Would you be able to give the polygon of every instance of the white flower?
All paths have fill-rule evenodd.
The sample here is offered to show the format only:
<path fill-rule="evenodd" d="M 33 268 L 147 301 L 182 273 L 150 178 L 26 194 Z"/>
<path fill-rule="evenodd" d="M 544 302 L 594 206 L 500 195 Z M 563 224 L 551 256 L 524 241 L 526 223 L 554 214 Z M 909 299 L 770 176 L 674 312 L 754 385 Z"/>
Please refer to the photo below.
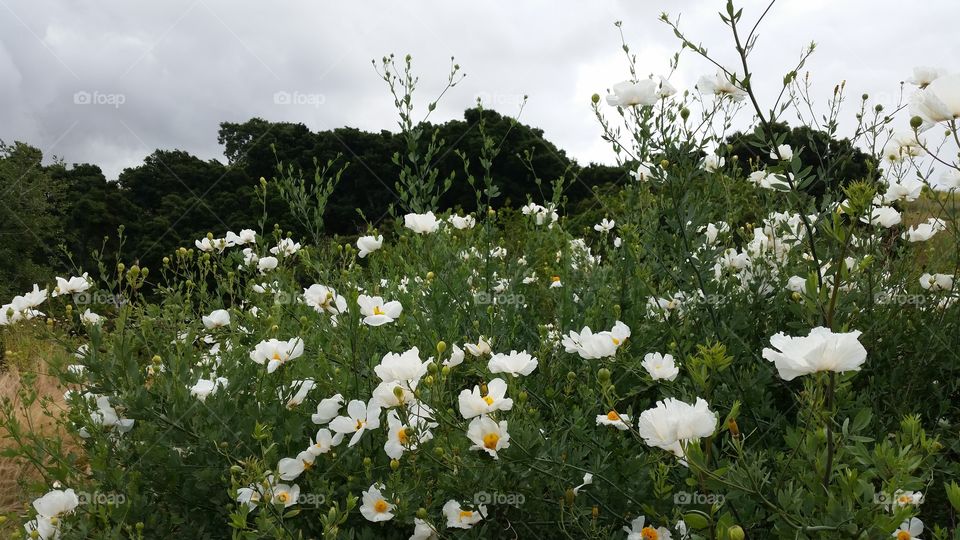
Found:
<path fill-rule="evenodd" d="M 363 491 L 362 496 L 362 503 L 360 511 L 364 518 L 372 522 L 381 522 L 391 520 L 394 516 L 393 512 L 395 505 L 388 502 L 380 490 L 384 489 L 384 484 L 372 484 L 368 490 Z"/>
<path fill-rule="evenodd" d="M 741 101 L 747 96 L 747 92 L 731 81 L 731 78 L 722 71 L 718 71 L 712 76 L 701 76 L 695 87 L 704 94 L 713 94 L 719 97 L 727 96 L 736 101 Z M 736 73 L 732 76 L 736 79 Z"/>
<path fill-rule="evenodd" d="M 791 337 L 779 332 L 770 338 L 771 345 L 776 349 L 764 348 L 762 354 L 764 358 L 775 363 L 781 377 L 789 381 L 799 376 L 822 371 L 844 372 L 849 371 L 859 371 L 867 356 L 867 350 L 857 341 L 862 332 L 835 333 L 824 327 L 816 327 L 805 337 Z"/>
<path fill-rule="evenodd" d="M 915 201 L 921 194 L 924 185 L 919 179 L 908 177 L 889 184 L 884 194 L 883 199 L 883 203 L 890 203 L 902 200 L 910 202 Z"/>
<path fill-rule="evenodd" d="M 270 249 L 270 252 L 275 255 L 291 256 L 301 249 L 301 245 L 289 238 L 285 238 L 280 240 L 276 246 Z"/>
<path fill-rule="evenodd" d="M 195 240 L 195 245 L 200 251 L 207 252 L 215 252 L 213 251 L 222 252 L 227 247 L 227 243 L 225 239 L 212 239 L 208 237 L 205 237 L 201 240 Z"/>
<path fill-rule="evenodd" d="M 281 479 L 286 481 L 295 480 L 304 472 L 312 467 L 317 455 L 308 450 L 304 450 L 298 454 L 295 458 L 284 458 L 280 459 L 277 466 L 277 470 Z"/>
<path fill-rule="evenodd" d="M 228 380 L 223 377 L 219 377 L 214 380 L 204 379 L 198 380 L 196 384 L 189 389 L 191 395 L 197 398 L 201 401 L 205 401 L 208 396 L 216 392 L 220 388 L 225 388 L 228 384 Z"/>
<path fill-rule="evenodd" d="M 371 398 L 369 405 L 359 400 L 351 400 L 347 408 L 347 416 L 339 416 L 330 421 L 329 428 L 340 435 L 353 434 L 348 446 L 352 447 L 358 442 L 365 431 L 380 428 L 380 403 Z"/>
<path fill-rule="evenodd" d="M 244 487 L 237 490 L 237 496 L 236 500 L 238 503 L 246 505 L 251 511 L 256 508 L 256 507 L 263 497 L 263 487 L 258 484 L 252 484 L 248 487 Z"/>
<path fill-rule="evenodd" d="M 438 425 L 425 415 L 433 414 L 425 405 L 419 404 L 411 407 L 409 417 L 409 425 L 402 422 L 396 410 L 390 410 L 387 416 L 388 424 L 387 440 L 384 445 L 384 452 L 392 459 L 400 459 L 405 450 L 416 450 L 420 444 L 431 440 L 433 436 L 430 430 Z"/>
<path fill-rule="evenodd" d="M 585 473 L 583 477 L 583 483 L 580 485 L 573 488 L 574 495 L 577 495 L 581 489 L 593 483 L 593 474 L 589 473 Z"/>
<path fill-rule="evenodd" d="M 379 296 L 370 296 L 362 294 L 358 298 L 357 302 L 360 307 L 361 314 L 365 316 L 363 322 L 370 326 L 380 326 L 392 322 L 398 318 L 402 312 L 402 306 L 399 301 L 384 302 L 383 298 Z"/>
<path fill-rule="evenodd" d="M 453 344 L 452 346 L 450 358 L 443 361 L 441 365 L 448 367 L 454 367 L 459 365 L 463 363 L 465 355 L 463 350 L 457 344 Z"/>
<path fill-rule="evenodd" d="M 334 447 L 338 445 L 342 442 L 344 435 L 340 433 L 333 435 L 329 429 L 325 428 L 322 428 L 318 430 L 315 440 L 307 450 L 315 455 L 319 455 L 327 453 Z"/>
<path fill-rule="evenodd" d="M 919 90 L 912 96 L 910 105 L 912 114 L 920 117 L 925 121 L 921 129 L 927 129 L 936 123 L 951 121 L 960 117 L 960 74 L 952 74 L 938 77 L 927 86 Z"/>
<path fill-rule="evenodd" d="M 873 208 L 869 216 L 862 216 L 859 221 L 886 228 L 893 227 L 901 222 L 901 214 L 895 208 L 887 206 L 879 206 Z"/>
<path fill-rule="evenodd" d="M 615 221 L 610 220 L 605 218 L 598 224 L 594 225 L 594 230 L 598 232 L 606 233 L 612 230 L 615 226 Z"/>
<path fill-rule="evenodd" d="M 628 533 L 627 540 L 672 540 L 672 536 L 668 529 L 664 527 L 655 528 L 651 526 L 644 526 L 645 520 L 645 516 L 639 516 L 632 521 L 630 529 L 624 525 L 623 530 Z"/>
<path fill-rule="evenodd" d="M 275 504 L 281 504 L 285 508 L 289 507 L 297 503 L 300 493 L 300 488 L 296 485 L 291 486 L 284 484 L 276 484 L 271 487 L 272 497 L 272 502 Z"/>
<path fill-rule="evenodd" d="M 651 79 L 645 79 L 639 82 L 623 81 L 614 85 L 612 89 L 612 94 L 606 95 L 606 101 L 610 106 L 619 107 L 624 107 L 640 105 L 643 106 L 650 106 L 655 104 L 659 99 L 657 82 Z"/>
<path fill-rule="evenodd" d="M 78 497 L 73 489 L 61 490 L 55 489 L 34 500 L 32 504 L 38 515 L 48 518 L 59 517 L 73 512 L 79 506 L 80 502 Z"/>
<path fill-rule="evenodd" d="M 770 152 L 770 159 L 776 160 L 791 161 L 794 155 L 793 150 L 791 146 L 787 144 L 783 144 L 778 146 L 776 150 Z"/>
<path fill-rule="evenodd" d="M 806 289 L 806 278 L 798 276 L 791 276 L 788 280 L 786 287 L 788 291 L 799 293 L 804 293 Z"/>
<path fill-rule="evenodd" d="M 924 493 L 917 491 L 908 491 L 898 490 L 894 492 L 893 499 L 893 504 L 901 508 L 907 506 L 918 506 L 922 504 L 924 500 Z"/>
<path fill-rule="evenodd" d="M 651 376 L 653 380 L 664 380 L 671 381 L 675 380 L 679 373 L 679 369 L 676 365 L 673 357 L 669 354 L 663 355 L 658 352 L 646 354 L 641 364 L 644 368 Z"/>
<path fill-rule="evenodd" d="M 100 315 L 92 311 L 88 308 L 81 314 L 80 319 L 83 323 L 93 325 L 99 324 L 102 318 Z"/>
<path fill-rule="evenodd" d="M 595 333 L 588 327 L 584 326 L 580 333 L 570 331 L 568 335 L 563 337 L 562 343 L 567 353 L 576 353 L 585 359 L 596 359 L 613 356 L 619 348 L 631 334 L 630 328 L 618 320 L 611 330 Z"/>
<path fill-rule="evenodd" d="M 897 530 L 890 535 L 897 540 L 920 540 L 920 536 L 918 536 L 924 532 L 924 524 L 919 518 L 913 517 L 903 522 Z"/>
<path fill-rule="evenodd" d="M 715 172 L 720 169 L 725 165 L 725 158 L 718 156 L 714 154 L 708 154 L 704 159 L 704 169 L 709 172 Z"/>
<path fill-rule="evenodd" d="M 674 95 L 677 91 L 675 87 L 671 85 L 667 79 L 660 75 L 660 83 L 658 92 L 658 96 L 665 98 Z"/>
<path fill-rule="evenodd" d="M 257 266 L 260 273 L 264 274 L 271 270 L 276 269 L 279 263 L 278 258 L 271 256 L 268 256 L 256 259 Z"/>
<path fill-rule="evenodd" d="M 230 315 L 228 311 L 224 309 L 218 309 L 202 317 L 202 321 L 206 329 L 211 329 L 228 326 L 230 325 Z"/>
<path fill-rule="evenodd" d="M 242 245 L 256 243 L 256 232 L 251 229 L 242 229 L 239 234 L 233 233 L 232 231 L 228 231 L 225 236 L 225 242 L 227 247 L 232 247 Z"/>
<path fill-rule="evenodd" d="M 480 416 L 473 419 L 468 427 L 467 436 L 474 444 L 470 449 L 483 451 L 487 453 L 495 459 L 498 459 L 498 451 L 509 447 L 509 434 L 507 430 L 507 421 L 501 421 L 498 423 L 486 416 Z"/>
<path fill-rule="evenodd" d="M 941 70 L 932 67 L 924 66 L 917 66 L 913 68 L 913 76 L 906 80 L 911 84 L 918 86 L 922 89 L 927 87 L 941 75 Z"/>
<path fill-rule="evenodd" d="M 90 288 L 90 284 L 88 281 L 88 274 L 86 272 L 81 276 L 71 277 L 69 280 L 61 277 L 56 277 L 57 284 L 54 290 L 50 295 L 54 297 L 63 294 L 74 294 L 84 292 Z"/>
<path fill-rule="evenodd" d="M 314 284 L 309 287 L 304 289 L 303 296 L 304 302 L 318 312 L 325 311 L 334 316 L 346 312 L 348 308 L 346 299 L 331 288 L 320 284 Z"/>
<path fill-rule="evenodd" d="M 478 505 L 476 510 L 467 510 L 463 509 L 458 501 L 454 500 L 450 500 L 444 504 L 442 510 L 447 519 L 447 528 L 470 529 L 486 516 L 486 505 Z"/>
<path fill-rule="evenodd" d="M 24 528 L 27 533 L 27 539 L 33 539 L 32 533 L 36 530 L 37 536 L 40 540 L 55 540 L 59 539 L 61 533 L 59 527 L 59 520 L 55 526 L 53 518 L 39 515 L 34 519 L 24 524 Z"/>
<path fill-rule="evenodd" d="M 643 182 L 652 179 L 652 169 L 653 165 L 648 163 L 640 163 L 635 171 L 630 171 L 629 173 L 633 179 L 639 182 Z"/>
<path fill-rule="evenodd" d="M 657 402 L 656 406 L 641 413 L 638 425 L 639 433 L 647 445 L 670 451 L 680 458 L 684 455 L 682 444 L 713 435 L 717 422 L 716 412 L 709 410 L 707 402 L 698 397 L 694 405 L 672 398 Z"/>
<path fill-rule="evenodd" d="M 506 411 L 512 409 L 513 400 L 506 397 L 507 384 L 502 378 L 497 378 L 490 381 L 486 386 L 486 393 L 481 392 L 481 386 L 474 386 L 473 391 L 466 389 L 462 390 L 459 396 L 459 409 L 462 416 L 467 420 L 477 416 L 489 414 L 495 411 Z"/>
<path fill-rule="evenodd" d="M 428 212 L 424 214 L 409 213 L 405 215 L 404 219 L 405 227 L 419 234 L 429 234 L 437 231 L 440 223 L 432 212 Z"/>
<path fill-rule="evenodd" d="M 278 394 L 281 400 L 286 400 L 285 407 L 288 409 L 292 409 L 303 403 L 309 393 L 315 386 L 315 381 L 309 378 L 301 380 L 293 380 L 288 388 L 282 388 L 278 389 Z"/>
<path fill-rule="evenodd" d="M 471 229 L 475 226 L 476 222 L 475 218 L 471 215 L 467 215 L 462 217 L 457 215 L 451 215 L 447 220 L 457 229 L 463 230 L 464 229 Z"/>
<path fill-rule="evenodd" d="M 953 287 L 953 276 L 951 275 L 938 273 L 936 274 L 924 273 L 919 280 L 921 287 L 926 290 L 937 291 L 951 290 Z"/>
<path fill-rule="evenodd" d="M 538 363 L 537 359 L 533 357 L 525 351 L 519 352 L 512 350 L 509 354 L 499 353 L 493 355 L 488 363 L 488 369 L 493 373 L 507 373 L 516 377 L 520 375 L 529 375 L 537 367 Z"/>
<path fill-rule="evenodd" d="M 343 396 L 338 393 L 331 397 L 321 400 L 317 406 L 316 413 L 311 416 L 311 420 L 314 424 L 321 425 L 326 424 L 339 415 L 339 412 L 344 400 Z"/>
<path fill-rule="evenodd" d="M 437 540 L 439 537 L 437 533 L 429 523 L 419 518 L 414 518 L 414 524 L 415 526 L 414 531 L 409 540 Z"/>
<path fill-rule="evenodd" d="M 91 422 L 95 425 L 111 430 L 115 430 L 119 433 L 125 433 L 131 430 L 135 421 L 132 419 L 121 418 L 116 410 L 110 403 L 108 396 L 98 395 L 87 393 L 83 395 L 84 399 L 94 398 L 97 409 L 90 413 Z M 85 438 L 90 436 L 85 429 L 80 429 L 80 435 Z"/>
<path fill-rule="evenodd" d="M 622 431 L 628 430 L 631 419 L 630 419 L 629 415 L 621 414 L 614 410 L 610 410 L 607 414 L 596 415 L 596 425 L 603 425 L 612 426 Z"/>
<path fill-rule="evenodd" d="M 942 173 L 939 184 L 935 186 L 938 191 L 948 191 L 958 189 L 960 189 L 960 170 L 951 168 Z"/>
<path fill-rule="evenodd" d="M 362 236 L 357 240 L 358 254 L 359 258 L 364 258 L 369 254 L 381 248 L 383 243 L 383 238 L 382 234 L 377 236 Z"/>
<path fill-rule="evenodd" d="M 484 336 L 480 336 L 477 344 L 468 343 L 464 346 L 471 355 L 478 357 L 488 354 L 492 354 L 491 345 Z"/>
<path fill-rule="evenodd" d="M 906 232 L 901 237 L 910 242 L 917 242 L 926 241 L 933 237 L 938 232 L 946 229 L 946 224 L 943 220 L 936 218 L 930 218 L 925 222 L 908 228 Z"/>
<path fill-rule="evenodd" d="M 381 363 L 373 369 L 382 382 L 401 382 L 406 383 L 406 388 L 411 389 L 415 388 L 417 383 L 426 373 L 431 360 L 422 361 L 419 356 L 418 347 L 414 347 L 400 354 L 388 353 L 382 357 Z"/>
<path fill-rule="evenodd" d="M 285 341 L 274 339 L 265 340 L 260 342 L 250 354 L 250 359 L 259 364 L 267 364 L 267 373 L 272 373 L 281 365 L 288 361 L 298 358 L 303 354 L 304 346 L 303 339 L 296 337 Z"/>

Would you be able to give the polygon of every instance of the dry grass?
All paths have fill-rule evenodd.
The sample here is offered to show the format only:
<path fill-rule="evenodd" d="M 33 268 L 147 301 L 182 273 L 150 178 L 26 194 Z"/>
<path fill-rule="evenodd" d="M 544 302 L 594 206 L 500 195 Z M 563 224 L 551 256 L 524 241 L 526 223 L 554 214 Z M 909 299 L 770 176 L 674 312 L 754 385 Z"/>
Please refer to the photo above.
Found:
<path fill-rule="evenodd" d="M 65 358 L 67 354 L 61 346 L 32 337 L 32 328 L 22 325 L 18 327 L 0 329 L 0 340 L 4 348 L 3 362 L 0 366 L 0 400 L 10 400 L 17 418 L 25 428 L 34 433 L 53 434 L 58 430 L 54 420 L 43 411 L 43 403 L 52 400 L 53 409 L 64 407 L 63 391 L 56 378 L 48 374 L 47 365 L 50 360 L 58 357 Z M 34 494 L 28 493 L 26 487 L 40 478 L 35 469 L 25 462 L 0 456 L 0 514 L 22 512 Z M 29 384 L 37 393 L 38 398 L 27 407 L 19 394 L 25 384 Z M 17 444 L 4 432 L 0 439 L 0 448 L 5 449 Z M 5 528 L 0 524 L 0 534 L 8 533 Z"/>

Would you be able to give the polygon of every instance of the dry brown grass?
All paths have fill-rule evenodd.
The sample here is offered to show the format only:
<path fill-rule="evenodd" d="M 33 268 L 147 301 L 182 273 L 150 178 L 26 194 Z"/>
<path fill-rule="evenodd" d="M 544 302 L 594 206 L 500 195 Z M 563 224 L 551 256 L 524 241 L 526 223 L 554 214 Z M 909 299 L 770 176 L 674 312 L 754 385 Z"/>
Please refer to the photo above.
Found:
<path fill-rule="evenodd" d="M 56 409 L 64 407 L 63 390 L 55 377 L 48 374 L 47 364 L 51 359 L 68 355 L 61 346 L 34 338 L 32 329 L 25 326 L 0 329 L 4 351 L 4 359 L 0 367 L 0 400 L 11 400 L 16 417 L 24 427 L 32 432 L 47 435 L 55 434 L 57 430 L 54 420 L 44 412 L 42 402 L 47 398 L 53 402 L 48 405 Z M 22 511 L 33 497 L 25 488 L 32 481 L 36 481 L 40 478 L 36 470 L 29 464 L 12 458 L 0 457 L 0 514 Z M 19 394 L 25 383 L 37 391 L 38 398 L 27 407 Z M 0 438 L 0 448 L 9 448 L 16 444 L 4 431 Z M 5 532 L 0 524 L 0 533 Z"/>

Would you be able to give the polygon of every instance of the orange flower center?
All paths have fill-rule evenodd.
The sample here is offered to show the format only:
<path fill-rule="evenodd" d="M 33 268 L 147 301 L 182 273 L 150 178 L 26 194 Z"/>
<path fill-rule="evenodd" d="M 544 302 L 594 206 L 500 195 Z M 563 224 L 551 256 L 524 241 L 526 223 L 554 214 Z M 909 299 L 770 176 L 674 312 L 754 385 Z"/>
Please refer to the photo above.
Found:
<path fill-rule="evenodd" d="M 485 448 L 492 450 L 496 449 L 498 443 L 500 439 L 499 435 L 495 433 L 489 433 L 483 436 L 483 443 Z"/>
<path fill-rule="evenodd" d="M 650 527 L 644 527 L 641 531 L 641 537 L 645 540 L 657 540 L 659 536 L 657 532 L 654 528 Z"/>
<path fill-rule="evenodd" d="M 375 501 L 373 506 L 375 511 L 379 513 L 385 513 L 388 509 L 388 504 L 382 499 Z"/>
<path fill-rule="evenodd" d="M 277 500 L 281 503 L 286 504 L 290 499 L 290 494 L 286 492 L 282 492 L 277 495 Z"/>
<path fill-rule="evenodd" d="M 492 405 L 494 402 L 494 398 L 493 398 L 488 395 L 482 398 L 488 406 Z"/>
<path fill-rule="evenodd" d="M 910 540 L 912 537 L 910 533 L 906 531 L 899 531 L 896 536 L 897 540 Z"/>
<path fill-rule="evenodd" d="M 473 515 L 473 512 L 468 510 L 461 510 L 459 514 L 460 519 L 463 520 L 467 519 L 471 519 Z"/>
<path fill-rule="evenodd" d="M 614 422 L 616 421 L 620 421 L 621 419 L 620 415 L 616 412 L 616 411 L 612 410 L 611 411 L 607 413 L 607 419 Z"/>
<path fill-rule="evenodd" d="M 401 444 L 406 445 L 408 440 L 407 429 L 406 427 L 402 427 L 398 430 L 397 435 L 398 439 Z"/>

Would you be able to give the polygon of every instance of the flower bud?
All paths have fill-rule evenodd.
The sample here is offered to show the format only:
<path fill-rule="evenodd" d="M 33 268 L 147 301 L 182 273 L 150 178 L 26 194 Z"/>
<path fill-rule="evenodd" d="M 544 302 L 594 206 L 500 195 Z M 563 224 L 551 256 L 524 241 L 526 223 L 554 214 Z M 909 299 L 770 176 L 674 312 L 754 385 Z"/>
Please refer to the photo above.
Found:
<path fill-rule="evenodd" d="M 735 525 L 728 528 L 727 535 L 730 540 L 744 540 L 745 536 L 745 533 L 741 526 Z"/>
<path fill-rule="evenodd" d="M 575 492 L 574 494 L 573 488 L 567 488 L 564 494 L 564 498 L 567 505 L 572 506 L 574 502 L 575 496 Z"/>
<path fill-rule="evenodd" d="M 598 380 L 602 383 L 606 383 L 610 381 L 611 373 L 608 368 L 602 368 L 598 370 L 597 375 Z"/>
<path fill-rule="evenodd" d="M 396 385 L 393 389 L 393 393 L 395 397 L 399 400 L 402 400 L 404 395 L 404 391 L 402 387 Z"/>
<path fill-rule="evenodd" d="M 669 160 L 665 159 L 662 159 L 660 163 L 661 168 L 666 169 L 670 166 L 670 164 Z"/>
<path fill-rule="evenodd" d="M 447 377 L 449 374 L 451 370 L 449 366 L 443 366 L 441 370 L 441 374 L 445 377 Z"/>
<path fill-rule="evenodd" d="M 443 341 L 439 341 L 436 346 L 437 353 L 439 354 L 443 354 L 447 348 L 447 344 Z"/>
<path fill-rule="evenodd" d="M 235 474 L 240 474 L 243 472 L 243 468 L 238 465 L 234 465 L 230 467 L 230 471 Z"/>
<path fill-rule="evenodd" d="M 438 367 L 436 363 L 429 363 L 427 366 L 427 370 L 428 374 L 436 374 L 438 371 Z"/>
<path fill-rule="evenodd" d="M 432 385 L 434 381 L 434 377 L 431 375 L 429 375 L 424 378 L 424 381 L 427 386 Z"/>
<path fill-rule="evenodd" d="M 599 507 L 595 505 L 592 508 L 592 517 L 593 519 L 597 519 L 599 515 Z"/>
<path fill-rule="evenodd" d="M 683 120 L 687 120 L 690 115 L 690 110 L 685 107 L 681 109 L 680 114 L 680 115 Z"/>
<path fill-rule="evenodd" d="M 600 98 L 599 94 L 595 93 L 591 96 L 591 102 L 595 104 L 596 104 L 599 102 Z"/>
<path fill-rule="evenodd" d="M 371 467 L 372 463 L 372 462 L 371 458 L 367 457 L 366 456 L 363 460 L 363 465 L 366 469 L 367 468 Z"/>
<path fill-rule="evenodd" d="M 393 471 L 397 471 L 398 470 L 400 466 L 400 462 L 396 459 L 392 459 L 390 462 L 390 466 Z"/>
<path fill-rule="evenodd" d="M 922 117 L 918 116 L 913 116 L 910 120 L 910 126 L 914 129 L 919 129 L 923 123 Z"/>
<path fill-rule="evenodd" d="M 436 276 L 434 272 L 433 271 L 429 271 L 426 275 L 426 279 L 429 281 L 432 281 L 435 277 Z"/>
<path fill-rule="evenodd" d="M 738 425 L 735 419 L 730 418 L 727 423 L 727 427 L 731 434 L 735 438 L 739 438 L 740 432 Z"/>

